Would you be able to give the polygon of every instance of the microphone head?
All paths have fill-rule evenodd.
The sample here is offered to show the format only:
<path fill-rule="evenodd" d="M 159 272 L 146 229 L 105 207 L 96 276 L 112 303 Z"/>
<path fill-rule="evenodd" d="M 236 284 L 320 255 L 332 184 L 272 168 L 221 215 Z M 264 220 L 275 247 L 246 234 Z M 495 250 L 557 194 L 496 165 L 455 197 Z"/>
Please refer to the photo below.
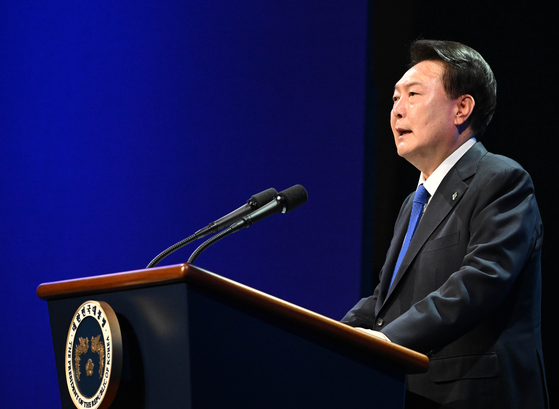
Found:
<path fill-rule="evenodd" d="M 298 207 L 306 202 L 308 198 L 308 195 L 306 190 L 303 186 L 298 184 L 279 193 L 282 198 L 282 200 L 285 209 L 284 214 Z"/>
<path fill-rule="evenodd" d="M 247 202 L 254 210 L 257 209 L 273 200 L 277 193 L 276 189 L 270 188 L 266 190 L 252 196 Z"/>

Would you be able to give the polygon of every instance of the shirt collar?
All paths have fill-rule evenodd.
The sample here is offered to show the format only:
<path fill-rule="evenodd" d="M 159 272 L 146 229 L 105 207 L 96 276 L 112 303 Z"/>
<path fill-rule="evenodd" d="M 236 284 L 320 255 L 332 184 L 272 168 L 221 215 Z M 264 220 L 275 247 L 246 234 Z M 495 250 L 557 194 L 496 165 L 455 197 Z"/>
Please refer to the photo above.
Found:
<path fill-rule="evenodd" d="M 440 184 L 450 170 L 459 160 L 477 141 L 475 137 L 472 137 L 464 143 L 443 161 L 436 169 L 426 181 L 421 172 L 418 184 L 423 184 L 425 188 L 429 193 L 431 198 L 432 198 Z"/>

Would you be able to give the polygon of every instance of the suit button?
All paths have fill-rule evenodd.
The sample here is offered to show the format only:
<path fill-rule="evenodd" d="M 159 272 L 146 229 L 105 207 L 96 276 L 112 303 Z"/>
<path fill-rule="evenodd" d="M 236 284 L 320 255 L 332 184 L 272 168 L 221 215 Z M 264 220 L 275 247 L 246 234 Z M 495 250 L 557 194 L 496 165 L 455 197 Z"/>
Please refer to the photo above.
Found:
<path fill-rule="evenodd" d="M 382 318 L 378 318 L 376 321 L 376 325 L 380 327 L 384 325 L 384 320 Z"/>

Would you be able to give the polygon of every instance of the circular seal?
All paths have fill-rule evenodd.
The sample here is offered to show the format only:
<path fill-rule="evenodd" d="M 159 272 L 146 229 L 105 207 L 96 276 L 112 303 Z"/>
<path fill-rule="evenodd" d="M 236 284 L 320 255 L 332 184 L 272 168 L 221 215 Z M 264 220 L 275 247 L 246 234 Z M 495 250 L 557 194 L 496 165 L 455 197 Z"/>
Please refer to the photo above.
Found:
<path fill-rule="evenodd" d="M 122 342 L 120 328 L 116 315 L 111 307 L 103 301 L 87 301 L 80 306 L 75 313 L 67 335 L 65 372 L 67 385 L 71 398 L 77 408 L 105 409 L 109 407 L 113 400 L 119 384 L 122 364 Z"/>

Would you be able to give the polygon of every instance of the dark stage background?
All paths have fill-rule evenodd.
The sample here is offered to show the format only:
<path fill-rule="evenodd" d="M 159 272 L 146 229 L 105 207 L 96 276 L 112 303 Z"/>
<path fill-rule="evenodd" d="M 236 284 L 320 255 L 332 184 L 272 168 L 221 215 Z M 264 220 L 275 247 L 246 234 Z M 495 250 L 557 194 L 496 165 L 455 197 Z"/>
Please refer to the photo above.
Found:
<path fill-rule="evenodd" d="M 559 354 L 556 347 L 559 341 L 559 335 L 555 328 L 555 317 L 559 310 L 555 290 L 559 285 L 555 257 L 559 242 L 559 220 L 555 214 L 559 196 L 554 166 L 559 145 L 554 131 L 550 131 L 550 124 L 556 123 L 555 102 L 557 93 L 556 66 L 553 56 L 557 49 L 557 26 L 550 8 L 551 2 L 490 2 L 477 0 L 461 3 L 441 1 L 405 0 L 397 3 L 376 1 L 371 7 L 370 27 L 374 59 L 372 71 L 379 98 L 373 104 L 378 117 L 368 128 L 376 129 L 376 139 L 367 138 L 366 143 L 375 144 L 376 153 L 374 167 L 376 174 L 374 181 L 375 211 L 364 219 L 370 223 L 374 222 L 374 235 L 369 239 L 374 257 L 373 263 L 375 274 L 372 281 L 364 281 L 365 293 L 369 292 L 382 265 L 393 230 L 393 224 L 403 200 L 416 186 L 419 174 L 411 165 L 394 154 L 394 145 L 389 124 L 389 114 L 394 83 L 401 77 L 409 61 L 407 49 L 410 43 L 416 38 L 432 38 L 458 41 L 468 45 L 480 52 L 491 66 L 498 82 L 497 105 L 495 116 L 481 140 L 489 151 L 511 157 L 529 171 L 535 183 L 537 197 L 544 224 L 542 329 L 544 346 L 544 352 L 551 406 L 559 400 Z"/>
<path fill-rule="evenodd" d="M 552 202 L 558 198 L 550 166 L 555 145 L 548 129 L 553 122 L 552 90 L 547 86 L 551 71 L 549 51 L 554 42 L 548 11 L 526 4 L 503 8 L 474 2 L 466 8 L 447 3 L 408 1 L 391 4 L 378 2 L 217 0 L 108 2 L 103 0 L 92 3 L 67 1 L 0 3 L 0 185 L 1 199 L 2 321 L 0 380 L 0 401 L 3 408 L 59 407 L 59 399 L 46 303 L 36 298 L 35 289 L 42 282 L 144 268 L 155 254 L 244 203 L 251 195 L 269 187 L 281 190 L 299 182 L 309 190 L 309 202 L 292 213 L 274 216 L 215 245 L 198 259 L 196 265 L 338 320 L 373 285 L 391 236 L 395 215 L 404 197 L 413 190 L 418 176 L 413 167 L 396 156 L 388 120 L 393 85 L 405 71 L 408 44 L 418 36 L 457 40 L 477 48 L 493 67 L 499 84 L 497 113 L 483 140 L 489 150 L 510 156 L 525 166 L 534 177 L 546 230 L 544 253 L 544 349 L 553 402 L 558 378 L 552 325 L 555 312 L 553 254 L 557 244 Z M 185 262 L 194 246 L 179 251 L 161 264 Z"/>

